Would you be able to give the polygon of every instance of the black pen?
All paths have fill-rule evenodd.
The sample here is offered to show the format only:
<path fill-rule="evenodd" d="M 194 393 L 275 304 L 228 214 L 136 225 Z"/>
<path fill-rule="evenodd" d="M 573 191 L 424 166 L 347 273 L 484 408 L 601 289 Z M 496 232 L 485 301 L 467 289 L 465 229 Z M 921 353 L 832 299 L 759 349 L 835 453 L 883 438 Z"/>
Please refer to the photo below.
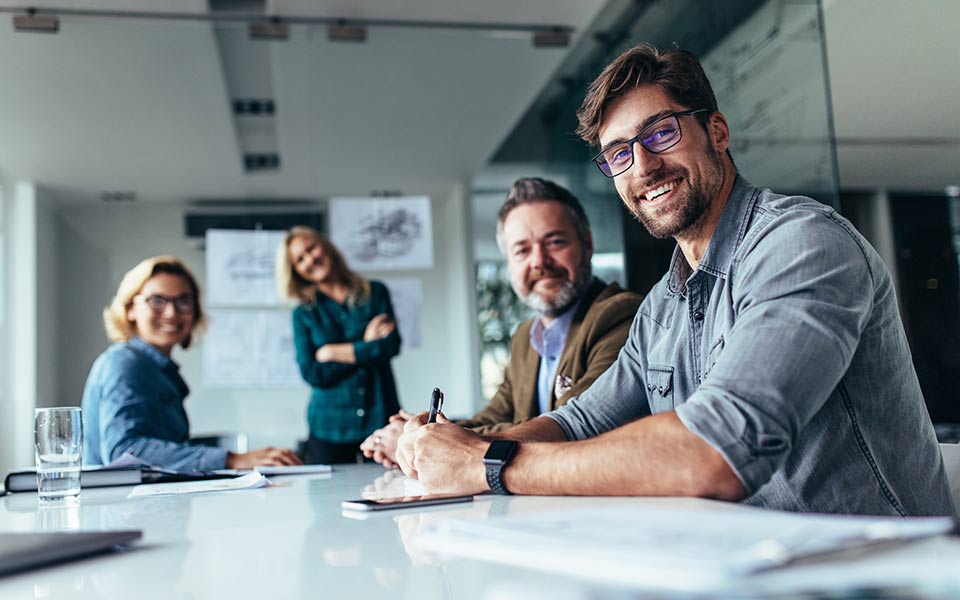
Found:
<path fill-rule="evenodd" d="M 442 408 L 444 398 L 444 394 L 440 389 L 435 387 L 433 390 L 431 397 L 428 416 L 427 423 L 435 423 L 438 415 Z"/>

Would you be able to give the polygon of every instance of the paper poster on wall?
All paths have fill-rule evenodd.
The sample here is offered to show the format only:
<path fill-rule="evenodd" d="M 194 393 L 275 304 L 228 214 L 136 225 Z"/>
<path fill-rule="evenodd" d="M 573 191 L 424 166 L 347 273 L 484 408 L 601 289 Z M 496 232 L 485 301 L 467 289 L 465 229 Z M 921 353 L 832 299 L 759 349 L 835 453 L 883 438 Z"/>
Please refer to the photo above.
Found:
<path fill-rule="evenodd" d="M 207 303 L 216 306 L 275 306 L 281 304 L 275 286 L 274 267 L 277 248 L 282 242 L 285 231 L 266 231 L 208 230 L 206 234 L 206 245 Z"/>
<path fill-rule="evenodd" d="M 428 197 L 399 197 L 395 198 L 334 198 L 330 199 L 329 216 L 330 238 L 341 251 L 353 269 L 359 271 L 371 270 L 428 269 L 433 267 L 433 249 L 430 201 Z"/>
<path fill-rule="evenodd" d="M 421 344 L 421 312 L 423 300 L 422 284 L 419 278 L 387 278 L 382 280 L 389 290 L 399 332 L 401 336 L 403 348 L 419 348 Z"/>
<path fill-rule="evenodd" d="M 256 310 L 208 309 L 209 325 L 203 339 L 203 380 L 205 386 L 236 389 L 249 388 L 296 388 L 304 385 L 296 363 L 291 316 L 289 310 Z"/>

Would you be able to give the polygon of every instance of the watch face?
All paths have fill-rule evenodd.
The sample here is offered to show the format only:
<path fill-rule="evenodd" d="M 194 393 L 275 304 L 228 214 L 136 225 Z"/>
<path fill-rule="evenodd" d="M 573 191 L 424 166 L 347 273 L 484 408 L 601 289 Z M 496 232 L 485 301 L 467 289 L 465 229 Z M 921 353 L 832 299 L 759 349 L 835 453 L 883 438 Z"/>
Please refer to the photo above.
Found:
<path fill-rule="evenodd" d="M 484 462 L 491 462 L 500 463 L 508 461 L 515 451 L 518 442 L 507 440 L 494 440 L 489 447 L 484 457 Z"/>

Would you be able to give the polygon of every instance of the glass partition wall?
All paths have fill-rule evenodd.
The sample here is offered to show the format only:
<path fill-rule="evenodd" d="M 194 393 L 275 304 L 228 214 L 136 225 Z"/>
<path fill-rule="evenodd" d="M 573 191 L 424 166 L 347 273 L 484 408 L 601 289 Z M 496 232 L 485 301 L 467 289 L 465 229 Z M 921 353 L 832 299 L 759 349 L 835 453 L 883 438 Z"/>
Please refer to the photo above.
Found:
<path fill-rule="evenodd" d="M 516 176 L 545 176 L 567 186 L 583 203 L 592 223 L 596 252 L 593 271 L 602 279 L 620 281 L 642 295 L 664 274 L 675 242 L 653 238 L 624 209 L 611 182 L 589 160 L 595 151 L 576 137 L 576 112 L 589 84 L 617 54 L 641 41 L 691 50 L 701 58 L 731 130 L 731 153 L 741 174 L 758 186 L 775 188 L 780 193 L 802 193 L 830 205 L 837 206 L 838 182 L 821 12 L 817 0 L 740 0 L 725 2 L 680 1 L 665 3 L 610 2 L 546 86 L 473 185 L 473 223 L 478 295 L 483 393 L 489 399 L 501 379 L 512 330 L 531 313 L 509 292 L 503 260 L 492 241 L 496 210 Z"/>

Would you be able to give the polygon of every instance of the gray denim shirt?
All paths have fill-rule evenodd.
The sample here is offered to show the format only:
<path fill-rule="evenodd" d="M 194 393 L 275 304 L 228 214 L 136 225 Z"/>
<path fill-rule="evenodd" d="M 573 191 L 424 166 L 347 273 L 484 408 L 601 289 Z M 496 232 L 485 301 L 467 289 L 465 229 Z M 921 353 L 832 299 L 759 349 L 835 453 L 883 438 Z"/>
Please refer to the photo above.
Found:
<path fill-rule="evenodd" d="M 924 403 L 899 314 L 891 276 L 877 253 L 848 221 L 831 208 L 804 197 L 789 197 L 759 190 L 738 176 L 708 248 L 695 272 L 676 249 L 669 270 L 644 299 L 619 358 L 584 394 L 546 416 L 556 419 L 570 440 L 591 437 L 650 414 L 674 410 L 684 425 L 723 455 L 746 489 L 748 504 L 793 511 L 881 515 L 955 515 L 935 434 Z"/>

